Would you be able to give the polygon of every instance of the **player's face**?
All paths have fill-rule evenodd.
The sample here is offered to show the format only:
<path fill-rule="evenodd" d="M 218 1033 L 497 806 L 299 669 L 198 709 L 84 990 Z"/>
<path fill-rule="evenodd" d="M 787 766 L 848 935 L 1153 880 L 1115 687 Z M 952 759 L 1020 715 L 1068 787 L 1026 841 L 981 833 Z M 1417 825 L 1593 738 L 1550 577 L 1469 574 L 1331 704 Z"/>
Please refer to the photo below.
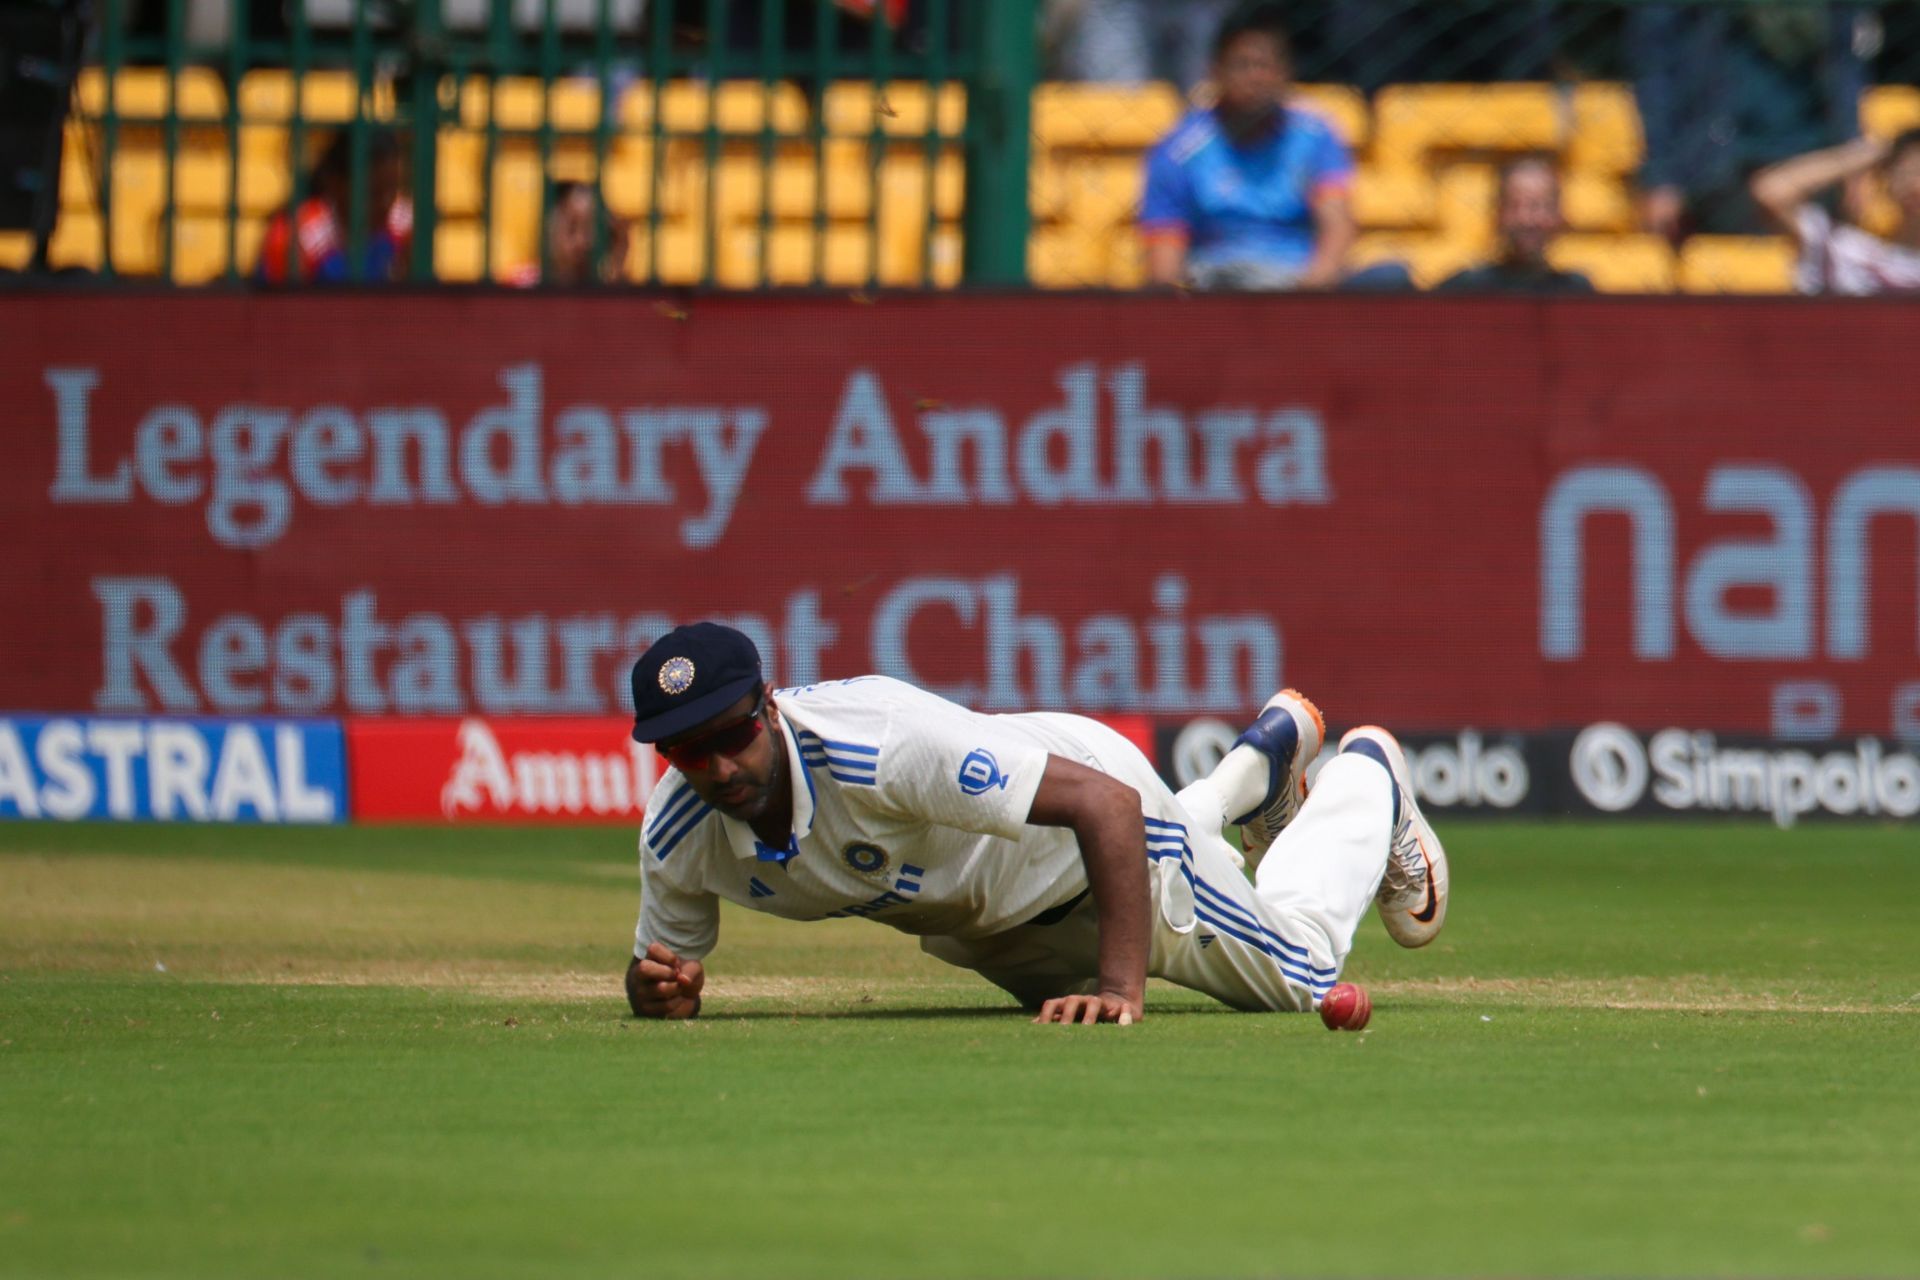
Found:
<path fill-rule="evenodd" d="M 1221 53 L 1215 64 L 1214 74 L 1218 89 L 1218 113 L 1232 128 L 1257 126 L 1270 119 L 1289 88 L 1289 68 L 1285 48 L 1273 36 L 1260 32 L 1249 32 L 1233 40 Z"/>
<path fill-rule="evenodd" d="M 763 704 L 756 695 L 748 694 L 718 716 L 693 730 L 658 744 L 660 754 L 684 774 L 696 795 L 726 816 L 748 823 L 767 811 L 787 781 L 784 743 L 778 731 L 778 711 L 769 699 Z"/>

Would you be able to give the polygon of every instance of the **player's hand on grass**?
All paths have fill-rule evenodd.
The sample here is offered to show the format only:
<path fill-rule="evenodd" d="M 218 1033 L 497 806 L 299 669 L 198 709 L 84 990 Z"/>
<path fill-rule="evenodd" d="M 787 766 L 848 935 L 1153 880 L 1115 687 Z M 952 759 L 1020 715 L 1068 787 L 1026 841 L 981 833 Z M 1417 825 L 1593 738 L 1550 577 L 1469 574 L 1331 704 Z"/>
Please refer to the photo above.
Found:
<path fill-rule="evenodd" d="M 1139 1021 L 1144 1015 L 1143 1001 L 1106 992 L 1096 995 L 1078 995 L 1055 998 L 1045 1001 L 1033 1022 L 1041 1024 L 1049 1023 L 1089 1025 L 1100 1022 L 1111 1022 L 1126 1025 Z"/>
<path fill-rule="evenodd" d="M 629 1000 L 638 1016 L 665 1019 L 687 1019 L 698 1015 L 705 978 L 703 965 L 698 960 L 684 960 L 660 942 L 654 942 L 648 946 L 645 956 L 636 959 L 628 975 Z"/>

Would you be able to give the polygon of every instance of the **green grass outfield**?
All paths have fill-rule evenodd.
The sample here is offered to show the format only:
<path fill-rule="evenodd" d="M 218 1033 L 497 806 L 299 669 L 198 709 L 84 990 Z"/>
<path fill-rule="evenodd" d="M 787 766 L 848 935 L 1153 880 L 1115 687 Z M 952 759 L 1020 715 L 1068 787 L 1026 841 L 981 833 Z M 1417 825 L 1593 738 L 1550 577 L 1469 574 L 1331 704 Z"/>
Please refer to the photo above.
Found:
<path fill-rule="evenodd" d="M 618 985 L 636 906 L 631 832 L 0 826 L 0 1276 L 1228 1277 L 1266 1275 L 1917 1275 L 1920 1265 L 1920 836 L 1914 829 L 1450 824 L 1454 896 L 1447 933 L 1426 952 L 1402 952 L 1369 920 L 1348 971 L 1376 1000 L 1368 1033 L 1330 1035 L 1313 1016 L 1239 1015 L 1170 988 L 1151 992 L 1147 1021 L 1131 1029 L 1033 1027 L 985 984 L 921 958 L 911 939 L 863 921 L 798 926 L 730 911 L 700 1022 L 641 1025 L 626 1015 Z"/>

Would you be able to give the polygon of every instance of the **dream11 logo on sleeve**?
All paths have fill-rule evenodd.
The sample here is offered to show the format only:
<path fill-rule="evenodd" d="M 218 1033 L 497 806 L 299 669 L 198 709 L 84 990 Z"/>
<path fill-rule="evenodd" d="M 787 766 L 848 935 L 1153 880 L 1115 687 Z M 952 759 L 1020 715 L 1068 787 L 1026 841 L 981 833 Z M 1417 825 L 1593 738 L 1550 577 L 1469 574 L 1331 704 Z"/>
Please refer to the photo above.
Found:
<path fill-rule="evenodd" d="M 986 749 L 975 749 L 966 756 L 959 769 L 957 780 L 962 791 L 969 796 L 981 796 L 997 787 L 1003 789 L 1007 786 L 1009 779 L 1001 770 L 995 757 Z"/>

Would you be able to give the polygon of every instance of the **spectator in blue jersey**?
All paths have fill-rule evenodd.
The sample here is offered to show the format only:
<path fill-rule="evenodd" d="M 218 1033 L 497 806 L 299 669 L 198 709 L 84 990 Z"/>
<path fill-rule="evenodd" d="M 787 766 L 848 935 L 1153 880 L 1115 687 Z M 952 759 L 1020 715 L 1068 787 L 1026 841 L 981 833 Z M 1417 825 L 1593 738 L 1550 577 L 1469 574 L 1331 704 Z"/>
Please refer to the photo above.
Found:
<path fill-rule="evenodd" d="M 1326 120 L 1286 102 L 1291 81 L 1289 36 L 1277 5 L 1261 3 L 1239 8 L 1223 24 L 1214 42 L 1213 76 L 1217 93 L 1213 107 L 1190 114 L 1149 153 L 1140 221 L 1151 283 L 1225 289 L 1327 288 L 1340 283 L 1356 231 L 1348 200 L 1354 167 L 1350 152 Z"/>

